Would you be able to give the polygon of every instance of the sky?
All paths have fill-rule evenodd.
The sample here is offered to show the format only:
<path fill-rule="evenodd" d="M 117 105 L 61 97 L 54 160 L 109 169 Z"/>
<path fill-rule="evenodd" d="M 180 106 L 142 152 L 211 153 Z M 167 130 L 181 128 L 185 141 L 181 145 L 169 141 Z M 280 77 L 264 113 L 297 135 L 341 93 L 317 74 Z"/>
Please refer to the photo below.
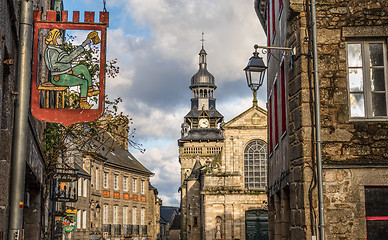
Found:
<path fill-rule="evenodd" d="M 180 128 L 185 115 L 189 112 L 191 93 L 189 87 L 191 78 L 198 70 L 199 52 L 201 48 L 202 31 L 204 35 L 204 47 L 207 53 L 207 65 L 209 72 L 215 75 L 217 107 L 218 111 L 223 114 L 226 122 L 252 106 L 252 91 L 248 88 L 243 70 L 252 54 L 254 44 L 266 45 L 266 38 L 253 7 L 254 0 L 106 0 L 106 8 L 110 15 L 110 24 L 108 29 L 107 52 L 107 60 L 117 58 L 117 63 L 120 68 L 120 72 L 117 78 L 106 78 L 106 93 L 110 99 L 121 97 L 124 101 L 119 105 L 119 110 L 133 118 L 132 128 L 136 128 L 135 141 L 142 144 L 146 150 L 144 154 L 134 149 L 128 149 L 143 165 L 155 174 L 151 179 L 151 184 L 157 188 L 164 206 L 179 206 L 180 166 L 178 160 L 178 148 L 177 141 L 180 137 Z M 71 11 L 93 11 L 98 12 L 103 10 L 103 0 L 64 0 L 64 8 L 69 11 L 69 19 L 73 19 Z M 266 85 L 258 91 L 259 106 L 265 109 Z"/>

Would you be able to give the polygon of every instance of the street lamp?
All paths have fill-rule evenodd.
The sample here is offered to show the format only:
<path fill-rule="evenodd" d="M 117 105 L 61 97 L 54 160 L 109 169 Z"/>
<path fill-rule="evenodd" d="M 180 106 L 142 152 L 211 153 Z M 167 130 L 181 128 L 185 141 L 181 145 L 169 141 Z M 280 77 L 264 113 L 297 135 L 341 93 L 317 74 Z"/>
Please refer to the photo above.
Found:
<path fill-rule="evenodd" d="M 265 71 L 267 68 L 264 63 L 262 58 L 260 57 L 258 52 L 256 50 L 260 47 L 258 45 L 254 45 L 255 51 L 254 53 L 253 51 L 253 55 L 249 60 L 248 64 L 244 69 L 246 76 L 248 86 L 250 87 L 252 91 L 256 91 L 260 88 L 263 83 L 264 78 L 265 74 Z"/>
<path fill-rule="evenodd" d="M 246 74 L 247 83 L 253 92 L 254 97 L 253 102 L 254 107 L 255 106 L 259 106 L 257 104 L 257 90 L 262 86 L 265 74 L 265 71 L 267 68 L 264 63 L 257 50 L 260 46 L 254 44 L 255 52 L 253 52 L 253 56 L 249 59 L 248 65 L 244 68 L 244 70 Z"/>

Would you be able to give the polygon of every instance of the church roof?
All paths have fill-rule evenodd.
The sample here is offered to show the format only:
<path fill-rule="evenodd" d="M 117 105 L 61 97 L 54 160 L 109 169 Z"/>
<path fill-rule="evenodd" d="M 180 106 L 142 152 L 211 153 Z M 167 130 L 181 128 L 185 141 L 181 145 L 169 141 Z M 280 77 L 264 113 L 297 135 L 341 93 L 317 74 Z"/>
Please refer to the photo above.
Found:
<path fill-rule="evenodd" d="M 200 65 L 198 72 L 192 76 L 191 80 L 191 84 L 190 89 L 194 87 L 205 86 L 213 87 L 214 89 L 216 88 L 214 76 L 207 70 L 206 56 L 207 54 L 205 50 L 202 45 L 202 48 L 199 54 L 200 56 L 199 67 Z"/>
<path fill-rule="evenodd" d="M 221 130 L 216 128 L 205 128 L 197 129 L 199 128 L 194 128 L 190 130 L 187 136 L 181 138 L 180 141 L 201 141 L 214 140 L 212 141 L 219 140 L 224 140 L 224 138 Z"/>
<path fill-rule="evenodd" d="M 190 175 L 187 179 L 188 180 L 195 180 L 199 179 L 202 166 L 202 165 L 199 160 L 200 159 L 197 159 L 193 167 L 193 169 Z"/>
<path fill-rule="evenodd" d="M 195 118 L 199 116 L 203 111 L 205 111 L 208 117 L 213 118 L 223 118 L 223 115 L 219 113 L 216 109 L 213 108 L 208 110 L 199 110 L 194 108 L 192 109 L 191 109 L 189 113 L 184 117 L 189 118 Z"/>

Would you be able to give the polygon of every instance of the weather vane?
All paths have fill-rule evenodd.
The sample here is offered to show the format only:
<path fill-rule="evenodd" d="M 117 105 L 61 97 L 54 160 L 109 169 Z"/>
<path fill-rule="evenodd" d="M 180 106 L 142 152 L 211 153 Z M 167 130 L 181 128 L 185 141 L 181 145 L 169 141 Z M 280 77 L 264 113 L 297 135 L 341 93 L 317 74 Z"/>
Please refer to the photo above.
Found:
<path fill-rule="evenodd" d="M 200 40 L 202 43 L 202 48 L 204 48 L 204 40 L 205 42 L 204 37 L 204 33 L 202 30 L 202 39 Z"/>

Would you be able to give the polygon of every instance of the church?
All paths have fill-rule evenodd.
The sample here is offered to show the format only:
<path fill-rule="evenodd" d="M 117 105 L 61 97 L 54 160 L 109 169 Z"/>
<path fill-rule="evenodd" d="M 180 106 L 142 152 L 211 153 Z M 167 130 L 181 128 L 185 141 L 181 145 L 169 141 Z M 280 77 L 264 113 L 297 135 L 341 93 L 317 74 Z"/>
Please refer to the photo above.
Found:
<path fill-rule="evenodd" d="M 254 98 L 252 106 L 228 122 L 224 122 L 224 117 L 216 108 L 215 92 L 216 88 L 214 76 L 207 69 L 206 52 L 203 45 L 199 55 L 199 71 L 192 76 L 190 87 L 192 93 L 190 110 L 181 126 L 181 137 L 178 141 L 179 151 L 179 160 L 181 167 L 181 185 L 180 189 L 181 197 L 181 240 L 203 240 L 268 239 L 268 216 L 266 187 L 267 183 L 267 112 L 256 104 L 258 99 Z"/>

